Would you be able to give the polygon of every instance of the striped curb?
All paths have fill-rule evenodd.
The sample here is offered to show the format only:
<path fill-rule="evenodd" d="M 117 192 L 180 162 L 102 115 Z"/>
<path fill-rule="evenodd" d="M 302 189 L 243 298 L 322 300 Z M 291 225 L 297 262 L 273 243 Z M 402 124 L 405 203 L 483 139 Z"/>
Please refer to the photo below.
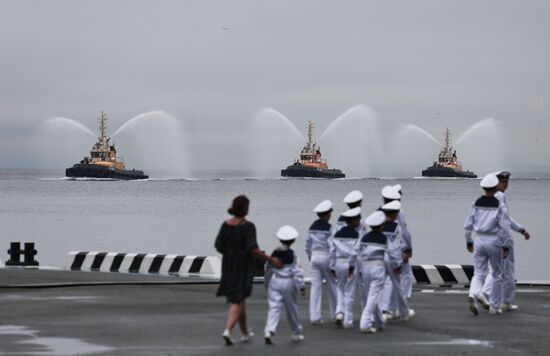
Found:
<path fill-rule="evenodd" d="M 473 277 L 473 265 L 413 265 L 412 270 L 414 278 L 414 284 L 419 285 L 468 285 Z"/>
<path fill-rule="evenodd" d="M 132 253 L 100 252 L 93 252 L 72 251 L 68 253 L 65 269 L 75 271 L 87 271 L 144 274 L 155 274 L 181 276 L 196 276 L 217 279 L 221 277 L 221 259 L 216 256 L 194 256 Z M 473 277 L 473 265 L 452 265 L 412 265 L 413 283 L 417 285 L 468 285 Z M 258 282 L 263 279 L 260 275 L 255 278 Z"/>
<path fill-rule="evenodd" d="M 211 278 L 220 278 L 221 274 L 221 262 L 219 258 L 214 256 L 195 256 L 152 254 L 105 252 L 94 252 L 72 251 L 68 253 L 65 270 L 78 271 L 109 272 L 120 273 L 149 274 L 155 274 L 179 276 L 197 276 Z"/>

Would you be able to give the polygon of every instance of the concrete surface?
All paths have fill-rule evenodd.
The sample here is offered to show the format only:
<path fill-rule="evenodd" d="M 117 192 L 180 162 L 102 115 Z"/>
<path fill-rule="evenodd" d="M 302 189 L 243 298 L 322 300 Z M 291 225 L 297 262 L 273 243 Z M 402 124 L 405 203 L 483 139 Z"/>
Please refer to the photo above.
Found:
<path fill-rule="evenodd" d="M 550 287 L 519 287 L 517 301 L 521 310 L 493 317 L 484 312 L 478 317 L 472 315 L 466 305 L 466 289 L 414 289 L 411 305 L 417 312 L 417 316 L 408 322 L 390 322 L 385 331 L 372 335 L 361 334 L 358 329 L 342 330 L 329 323 L 319 326 L 310 326 L 307 317 L 308 298 L 300 299 L 300 309 L 305 329 L 305 341 L 299 344 L 291 343 L 288 325 L 283 315 L 273 346 L 264 345 L 262 335 L 267 310 L 263 285 L 255 285 L 254 293 L 248 304 L 249 321 L 256 334 L 251 343 L 225 347 L 221 338 L 226 318 L 227 306 L 223 298 L 215 298 L 216 284 L 193 284 L 196 280 L 162 277 L 76 272 L 1 269 L 0 277 L 0 355 L 202 355 L 221 354 L 352 355 L 478 355 L 526 354 L 547 355 L 550 349 Z M 233 339 L 238 340 L 237 328 Z"/>

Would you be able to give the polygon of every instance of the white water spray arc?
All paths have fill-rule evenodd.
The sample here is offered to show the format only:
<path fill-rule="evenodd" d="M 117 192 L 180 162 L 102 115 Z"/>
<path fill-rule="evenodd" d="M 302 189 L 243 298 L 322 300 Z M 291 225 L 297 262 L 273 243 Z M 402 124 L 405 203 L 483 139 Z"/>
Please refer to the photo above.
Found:
<path fill-rule="evenodd" d="M 66 118 L 60 117 L 55 117 L 46 120 L 46 125 L 49 126 L 55 126 L 59 125 L 62 126 L 75 128 L 83 132 L 84 132 L 93 137 L 96 138 L 96 136 L 88 127 L 81 123 L 73 119 Z"/>
<path fill-rule="evenodd" d="M 474 133 L 479 130 L 484 128 L 495 129 L 497 125 L 497 123 L 495 119 L 491 118 L 486 118 L 469 127 L 455 142 L 455 146 L 459 145 L 461 142 L 469 137 Z"/>
<path fill-rule="evenodd" d="M 439 146 L 441 147 L 442 145 L 435 137 L 425 130 L 420 127 L 413 124 L 405 124 L 407 125 L 402 125 L 403 130 L 406 131 L 413 131 L 421 134 L 428 138 Z"/>

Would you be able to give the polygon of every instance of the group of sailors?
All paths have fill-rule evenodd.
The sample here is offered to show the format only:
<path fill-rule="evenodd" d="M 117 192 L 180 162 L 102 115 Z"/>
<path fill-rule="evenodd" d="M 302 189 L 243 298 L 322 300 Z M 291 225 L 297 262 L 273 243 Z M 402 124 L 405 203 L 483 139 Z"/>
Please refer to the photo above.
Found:
<path fill-rule="evenodd" d="M 311 268 L 311 284 L 309 306 L 310 321 L 312 325 L 323 324 L 322 309 L 322 290 L 324 281 L 328 292 L 329 318 L 337 325 L 346 329 L 354 328 L 354 305 L 356 294 L 359 294 L 361 309 L 359 328 L 361 332 L 371 334 L 383 330 L 387 321 L 394 319 L 407 320 L 415 315 L 415 311 L 409 307 L 413 281 L 412 269 L 409 262 L 412 257 L 412 240 L 405 217 L 401 209 L 401 185 L 385 186 L 382 190 L 382 206 L 362 220 L 361 207 L 364 195 L 358 191 L 353 191 L 346 195 L 343 201 L 348 207 L 332 226 L 330 222 L 334 204 L 327 199 L 314 208 L 317 218 L 309 228 L 305 249 Z M 505 192 L 508 186 L 510 174 L 506 170 L 485 175 L 480 184 L 485 194 L 475 201 L 467 218 L 464 227 L 468 251 L 474 255 L 474 273 L 469 292 L 468 305 L 474 315 L 479 315 L 480 306 L 493 314 L 516 310 L 514 256 L 512 230 L 523 234 L 526 240 L 531 238 L 523 226 L 510 217 Z M 303 341 L 303 327 L 300 321 L 298 307 L 298 293 L 305 294 L 304 273 L 291 246 L 298 236 L 298 232 L 293 226 L 285 225 L 278 230 L 277 236 L 281 244 L 272 255 L 282 260 L 284 267 L 279 269 L 267 265 L 265 276 L 269 309 L 264 333 L 265 343 L 272 344 L 283 305 L 291 328 L 293 341 Z"/>
<path fill-rule="evenodd" d="M 326 199 L 314 208 L 317 218 L 309 228 L 305 249 L 311 265 L 311 282 L 309 312 L 311 325 L 323 324 L 322 311 L 322 289 L 324 280 L 328 290 L 329 317 L 337 325 L 346 329 L 354 328 L 354 306 L 356 294 L 359 294 L 361 309 L 359 330 L 364 333 L 375 333 L 383 329 L 387 321 L 393 319 L 408 320 L 416 314 L 408 304 L 411 295 L 413 278 L 409 260 L 412 256 L 412 241 L 405 218 L 401 210 L 401 185 L 383 187 L 382 193 L 382 206 L 362 220 L 361 209 L 363 194 L 355 190 L 345 196 L 344 202 L 348 207 L 332 226 L 330 222 L 334 204 Z M 264 335 L 265 342 L 271 345 L 279 321 L 281 310 L 284 306 L 291 329 L 293 342 L 303 340 L 303 328 L 299 318 L 297 298 L 299 292 L 305 294 L 303 271 L 294 252 L 290 247 L 299 235 L 293 226 L 285 225 L 278 230 L 277 236 L 281 244 L 272 255 L 281 259 L 285 267 L 278 269 L 267 264 L 265 277 L 269 310 Z"/>

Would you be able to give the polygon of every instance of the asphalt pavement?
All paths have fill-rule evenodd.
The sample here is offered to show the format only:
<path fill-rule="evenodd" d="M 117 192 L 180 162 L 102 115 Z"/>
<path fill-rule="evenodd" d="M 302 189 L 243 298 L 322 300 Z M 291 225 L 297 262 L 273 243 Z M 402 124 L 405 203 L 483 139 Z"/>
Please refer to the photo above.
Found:
<path fill-rule="evenodd" d="M 418 314 L 409 321 L 391 321 L 383 332 L 371 335 L 361 334 L 358 328 L 351 330 L 340 329 L 328 321 L 322 326 L 310 326 L 308 320 L 308 298 L 300 299 L 300 311 L 305 330 L 305 341 L 292 344 L 286 317 L 282 317 L 274 345 L 265 345 L 262 338 L 267 309 L 263 284 L 255 285 L 253 296 L 248 301 L 249 322 L 256 335 L 250 343 L 224 347 L 221 336 L 225 325 L 227 309 L 224 299 L 215 297 L 216 283 L 196 279 L 103 273 L 8 269 L 0 269 L 0 355 L 202 355 L 225 354 L 345 355 L 349 354 L 374 355 L 498 355 L 517 354 L 548 355 L 550 348 L 550 287 L 518 287 L 517 301 L 520 310 L 495 316 L 483 312 L 477 317 L 472 315 L 467 306 L 467 291 L 463 288 L 415 288 L 410 305 Z M 239 333 L 236 328 L 233 339 L 238 340 Z"/>

